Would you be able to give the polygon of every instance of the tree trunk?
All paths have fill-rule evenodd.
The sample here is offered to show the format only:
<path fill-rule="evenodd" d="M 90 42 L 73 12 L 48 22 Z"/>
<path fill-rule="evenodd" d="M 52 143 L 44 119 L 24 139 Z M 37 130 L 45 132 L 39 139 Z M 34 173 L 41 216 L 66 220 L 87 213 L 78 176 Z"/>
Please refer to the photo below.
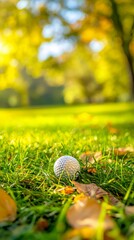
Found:
<path fill-rule="evenodd" d="M 128 65 L 130 72 L 130 80 L 131 80 L 130 84 L 131 90 L 130 88 L 131 94 L 131 100 L 133 100 L 134 102 L 134 72 L 133 59 L 130 53 L 131 52 L 127 52 L 126 57 L 127 57 Z"/>
<path fill-rule="evenodd" d="M 126 57 L 128 64 L 129 71 L 130 75 L 130 96 L 131 100 L 134 100 L 134 70 L 133 59 L 130 52 L 129 47 L 129 46 L 131 39 L 134 27 L 134 20 L 133 22 L 130 33 L 130 35 L 126 41 L 125 36 L 125 35 L 122 22 L 120 18 L 120 14 L 119 13 L 117 4 L 115 0 L 109 0 L 111 1 L 113 13 L 112 14 L 112 20 L 115 27 L 122 41 L 122 46 L 124 54 Z"/>

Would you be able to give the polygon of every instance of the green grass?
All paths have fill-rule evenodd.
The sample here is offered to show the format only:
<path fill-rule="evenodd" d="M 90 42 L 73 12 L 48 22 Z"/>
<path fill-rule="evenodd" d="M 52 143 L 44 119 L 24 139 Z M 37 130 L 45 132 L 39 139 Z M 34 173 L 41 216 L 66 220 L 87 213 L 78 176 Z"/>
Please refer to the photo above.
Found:
<path fill-rule="evenodd" d="M 133 154 L 121 157 L 115 156 L 113 151 L 107 150 L 122 147 L 134 147 L 134 105 L 129 103 L 124 103 L 120 104 L 90 105 L 65 107 L 30 108 L 22 109 L 0 109 L 0 185 L 15 199 L 18 209 L 17 219 L 12 223 L 0 223 L 0 239 L 7 240 L 25 240 L 62 239 L 62 235 L 69 227 L 66 222 L 65 217 L 65 212 L 71 202 L 71 196 L 55 193 L 55 189 L 60 186 L 72 185 L 70 181 L 60 181 L 54 176 L 53 169 L 53 165 L 56 159 L 63 155 L 69 155 L 73 156 L 79 160 L 82 167 L 86 164 L 80 161 L 80 155 L 86 151 L 102 151 L 105 164 L 105 169 L 98 163 L 92 164 L 98 171 L 94 174 L 90 174 L 86 172 L 82 168 L 81 173 L 77 181 L 83 183 L 95 183 L 112 194 L 127 205 L 134 205 L 134 187 L 132 183 L 134 174 L 133 161 Z M 134 217 L 124 215 L 122 209 L 116 209 L 120 217 L 115 219 L 121 232 L 128 240 L 132 240 L 132 235 L 134 232 L 132 229 Z M 35 231 L 36 223 L 40 217 L 46 218 L 49 223 L 48 229 L 42 232 Z M 110 133 L 106 125 L 111 122 L 114 127 L 118 129 L 120 133 L 114 134 Z M 109 158 L 115 160 L 111 163 L 106 162 Z"/>

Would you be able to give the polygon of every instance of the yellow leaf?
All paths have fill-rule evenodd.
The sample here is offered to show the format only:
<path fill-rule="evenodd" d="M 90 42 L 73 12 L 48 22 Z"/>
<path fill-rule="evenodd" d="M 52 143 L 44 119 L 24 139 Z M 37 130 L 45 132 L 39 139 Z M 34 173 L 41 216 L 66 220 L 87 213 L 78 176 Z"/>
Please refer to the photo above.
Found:
<path fill-rule="evenodd" d="M 75 188 L 70 186 L 65 186 L 65 187 L 55 190 L 55 192 L 59 192 L 66 195 L 71 194 L 75 191 Z"/>
<path fill-rule="evenodd" d="M 101 29 L 98 27 L 90 27 L 86 29 L 85 29 L 81 32 L 80 37 L 81 41 L 85 43 L 88 43 L 94 39 L 102 40 L 104 37 L 105 36 L 102 30 L 103 29 Z"/>
<path fill-rule="evenodd" d="M 75 238 L 73 237 L 81 237 L 83 239 L 89 239 L 94 237 L 95 233 L 95 229 L 87 227 L 81 227 L 83 228 L 73 229 L 72 229 L 65 233 L 63 237 L 63 240 L 70 240 Z"/>
<path fill-rule="evenodd" d="M 85 195 L 83 193 L 79 193 L 81 194 L 76 195 L 73 200 L 74 203 L 78 202 L 80 200 L 85 198 Z"/>
<path fill-rule="evenodd" d="M 16 217 L 17 208 L 16 205 L 15 201 L 2 189 L 0 189 L 0 222 L 9 221 L 14 221 Z"/>
<path fill-rule="evenodd" d="M 93 28 L 87 28 L 89 29 L 85 29 L 81 34 L 81 38 L 82 42 L 87 43 L 91 41 L 95 36 L 95 32 Z"/>

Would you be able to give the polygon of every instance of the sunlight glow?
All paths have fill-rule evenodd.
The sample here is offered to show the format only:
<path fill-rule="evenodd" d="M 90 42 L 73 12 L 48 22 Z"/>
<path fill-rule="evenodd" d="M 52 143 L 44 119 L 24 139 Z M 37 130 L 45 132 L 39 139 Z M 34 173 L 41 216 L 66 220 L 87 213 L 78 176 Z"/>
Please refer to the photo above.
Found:
<path fill-rule="evenodd" d="M 64 40 L 60 40 L 62 41 L 55 41 L 48 43 L 44 43 L 40 46 L 39 51 L 39 52 L 38 56 L 40 61 L 41 61 L 45 60 L 50 57 L 57 57 L 61 55 L 65 52 L 66 52 L 70 51 L 69 52 L 73 50 L 73 44 L 71 42 Z"/>
<path fill-rule="evenodd" d="M 69 23 L 72 24 L 78 21 L 79 20 L 83 19 L 84 17 L 84 13 L 80 12 L 82 11 L 76 10 L 75 11 L 67 10 L 63 9 L 61 12 L 62 17 Z"/>
<path fill-rule="evenodd" d="M 62 25 L 61 21 L 57 18 L 56 18 L 52 20 L 51 24 L 45 25 L 45 27 L 43 29 L 42 33 L 45 38 L 49 38 L 54 37 L 55 39 L 59 39 L 64 33 L 68 33 L 68 28 Z"/>
<path fill-rule="evenodd" d="M 17 4 L 17 8 L 20 9 L 26 8 L 28 6 L 28 2 L 25 0 L 20 0 Z"/>
<path fill-rule="evenodd" d="M 92 50 L 95 52 L 99 52 L 103 49 L 105 44 L 103 44 L 105 43 L 100 41 L 94 40 L 92 40 L 89 45 L 89 46 L 91 49 Z"/>
<path fill-rule="evenodd" d="M 8 47 L 5 43 L 2 43 L 4 42 L 0 40 L 0 54 L 8 54 L 10 51 L 9 45 Z"/>

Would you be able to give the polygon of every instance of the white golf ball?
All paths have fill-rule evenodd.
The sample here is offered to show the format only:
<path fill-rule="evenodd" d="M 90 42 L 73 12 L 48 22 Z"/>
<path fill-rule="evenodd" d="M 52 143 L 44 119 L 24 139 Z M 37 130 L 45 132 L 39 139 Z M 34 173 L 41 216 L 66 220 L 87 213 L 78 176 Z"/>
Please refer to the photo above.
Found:
<path fill-rule="evenodd" d="M 80 165 L 79 163 L 74 157 L 70 156 L 63 156 L 56 160 L 56 162 L 54 164 L 54 172 L 57 177 L 72 179 L 76 179 L 74 178 L 78 177 L 80 170 Z"/>

